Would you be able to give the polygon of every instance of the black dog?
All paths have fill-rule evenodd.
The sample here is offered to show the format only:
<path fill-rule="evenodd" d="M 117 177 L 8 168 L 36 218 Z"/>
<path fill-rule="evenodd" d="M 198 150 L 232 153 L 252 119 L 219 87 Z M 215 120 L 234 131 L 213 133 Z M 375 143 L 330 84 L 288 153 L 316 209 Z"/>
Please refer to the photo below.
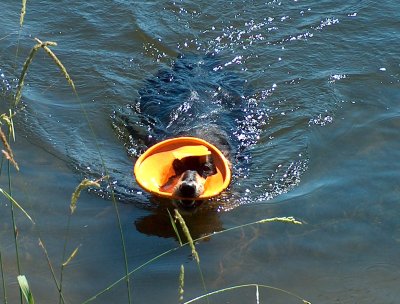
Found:
<path fill-rule="evenodd" d="M 133 157 L 137 157 L 151 146 L 165 139 L 183 136 L 190 136 L 203 139 L 217 147 L 231 163 L 235 163 L 235 169 L 238 165 L 237 156 L 241 149 L 237 131 L 244 114 L 242 107 L 244 96 L 243 90 L 244 82 L 233 73 L 217 69 L 221 63 L 211 54 L 202 58 L 179 56 L 170 67 L 163 68 L 154 76 L 146 80 L 146 85 L 139 90 L 139 98 L 135 103 L 117 111 L 113 117 L 113 125 L 118 134 L 125 142 L 129 154 Z M 193 199 L 200 196 L 204 190 L 204 184 L 207 178 L 215 173 L 216 169 L 212 157 L 205 159 L 194 159 L 189 157 L 173 163 L 174 176 L 163 185 L 161 190 L 165 190 L 183 199 L 176 202 L 180 207 L 192 208 L 200 205 L 202 201 Z"/>
<path fill-rule="evenodd" d="M 166 184 L 161 187 L 161 190 L 166 191 L 171 191 L 175 197 L 178 197 L 190 200 L 199 197 L 204 191 L 204 185 L 207 178 L 208 177 L 217 173 L 212 154 L 205 156 L 191 156 L 180 159 L 175 159 L 172 164 L 175 174 L 174 176 L 170 177 Z"/>

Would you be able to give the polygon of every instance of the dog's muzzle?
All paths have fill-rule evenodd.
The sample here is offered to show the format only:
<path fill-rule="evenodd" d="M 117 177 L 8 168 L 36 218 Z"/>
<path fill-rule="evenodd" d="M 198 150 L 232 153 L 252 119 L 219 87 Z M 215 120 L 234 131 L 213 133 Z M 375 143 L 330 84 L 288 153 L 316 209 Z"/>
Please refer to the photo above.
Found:
<path fill-rule="evenodd" d="M 196 196 L 197 190 L 197 186 L 195 182 L 186 182 L 186 181 L 179 185 L 179 192 L 182 197 L 189 198 L 195 198 Z"/>

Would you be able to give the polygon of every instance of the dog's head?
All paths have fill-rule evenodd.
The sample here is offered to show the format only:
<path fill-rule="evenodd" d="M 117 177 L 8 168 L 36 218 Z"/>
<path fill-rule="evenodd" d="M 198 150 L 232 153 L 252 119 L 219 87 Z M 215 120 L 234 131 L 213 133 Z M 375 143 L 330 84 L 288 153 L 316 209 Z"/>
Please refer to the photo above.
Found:
<path fill-rule="evenodd" d="M 181 202 L 186 206 L 190 206 L 196 203 L 192 200 L 199 197 L 204 191 L 204 185 L 207 177 L 216 174 L 217 172 L 212 156 L 209 155 L 204 157 L 187 157 L 180 160 L 176 158 L 173 162 L 173 168 L 175 172 L 175 176 L 177 179 L 173 192 L 174 196 L 184 198 Z"/>

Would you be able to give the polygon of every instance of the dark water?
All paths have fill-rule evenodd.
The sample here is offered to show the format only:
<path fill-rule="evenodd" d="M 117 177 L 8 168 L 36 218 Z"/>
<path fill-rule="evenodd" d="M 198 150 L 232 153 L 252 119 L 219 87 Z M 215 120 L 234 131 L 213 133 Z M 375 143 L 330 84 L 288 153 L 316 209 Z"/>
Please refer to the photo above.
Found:
<path fill-rule="evenodd" d="M 70 195 L 82 177 L 98 178 L 108 173 L 117 197 L 130 269 L 177 245 L 163 202 L 149 197 L 134 182 L 132 174 L 134 160 L 150 143 L 200 125 L 215 124 L 227 132 L 233 147 L 234 181 L 224 195 L 204 205 L 202 210 L 185 218 L 195 237 L 268 217 L 291 215 L 303 221 L 305 225 L 263 224 L 220 234 L 198 244 L 202 270 L 208 291 L 241 284 L 256 283 L 274 286 L 296 293 L 313 303 L 396 303 L 398 298 L 399 268 L 399 154 L 400 80 L 398 6 L 395 1 L 231 1 L 202 2 L 186 1 L 132 2 L 131 1 L 28 2 L 25 25 L 18 35 L 20 2 L 1 3 L 0 51 L 3 112 L 17 82 L 21 67 L 36 37 L 59 43 L 53 49 L 68 69 L 77 87 L 78 97 L 74 95 L 50 58 L 40 51 L 30 67 L 23 96 L 23 108 L 16 118 L 17 139 L 14 150 L 22 172 L 12 174 L 13 194 L 38 222 L 34 227 L 19 213 L 17 218 L 21 259 L 21 272 L 27 276 L 38 302 L 57 302 L 57 291 L 37 239 L 42 237 L 54 265 L 61 264 Z M 82 194 L 77 211 L 71 220 L 69 251 L 80 245 L 79 253 L 64 273 L 64 292 L 67 302 L 78 303 L 92 296 L 125 274 L 115 210 L 109 198 L 110 190 L 106 183 L 100 190 Z M 138 271 L 131 277 L 134 303 L 177 303 L 179 267 L 185 265 L 185 300 L 205 293 L 198 270 L 187 248 L 181 248 Z M 16 266 L 9 207 L 5 201 L 1 205 L 1 248 L 8 294 L 11 302 L 17 301 Z M 210 303 L 256 303 L 255 289 L 241 289 L 210 298 Z M 97 299 L 98 303 L 127 303 L 126 286 L 122 283 Z M 263 289 L 260 293 L 260 303 L 299 303 L 288 295 Z M 6 174 L 3 169 L 0 187 L 7 188 Z"/>

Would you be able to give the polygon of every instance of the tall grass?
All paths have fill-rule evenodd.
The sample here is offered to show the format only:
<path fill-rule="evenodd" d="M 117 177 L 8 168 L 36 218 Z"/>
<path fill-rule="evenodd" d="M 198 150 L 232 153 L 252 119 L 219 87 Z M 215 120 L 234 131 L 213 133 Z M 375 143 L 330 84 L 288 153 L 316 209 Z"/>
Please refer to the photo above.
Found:
<path fill-rule="evenodd" d="M 0 249 L 0 270 L 2 282 L 3 294 L 3 303 L 6 304 L 7 304 L 7 293 L 5 281 L 4 275 L 4 271 L 2 255 L 1 248 Z"/>
<path fill-rule="evenodd" d="M 21 291 L 24 296 L 27 303 L 30 304 L 34 304 L 35 302 L 27 280 L 25 276 L 26 275 L 19 275 L 17 278 Z"/>
<path fill-rule="evenodd" d="M 95 133 L 90 123 L 86 112 L 83 106 L 75 87 L 75 85 L 65 67 L 59 59 L 49 47 L 58 45 L 54 42 L 48 41 L 43 42 L 35 37 L 37 43 L 32 48 L 22 68 L 16 93 L 13 106 L 17 107 L 21 100 L 26 76 L 29 68 L 38 50 L 43 49 L 53 60 L 59 68 L 74 92 L 81 106 L 83 112 L 92 132 L 93 137 L 96 143 L 97 149 L 102 162 L 104 171 L 108 172 L 100 150 Z M 68 219 L 68 224 L 67 231 L 69 231 L 70 217 L 73 213 L 76 207 L 76 204 L 80 194 L 83 189 L 88 187 L 99 186 L 98 181 L 92 181 L 84 179 L 78 186 L 72 195 L 70 207 L 71 212 Z M 128 273 L 128 266 L 125 242 L 122 230 L 122 225 L 118 209 L 117 203 L 112 192 L 112 199 L 114 206 L 120 231 L 122 251 L 124 256 L 126 273 Z M 56 279 L 55 282 L 60 294 L 60 301 L 64 302 L 62 294 L 63 270 L 68 263 L 64 262 L 61 266 L 60 283 L 58 283 Z M 132 302 L 130 287 L 129 276 L 126 274 L 126 279 L 129 303 Z M 6 155 L 13 155 L 11 149 L 6 140 L 2 140 L 6 149 Z M 68 232 L 64 248 L 64 253 L 63 260 L 65 259 L 66 245 L 68 238 Z M 109 188 L 112 189 L 111 183 Z M 50 260 L 48 259 L 50 265 Z M 48 257 L 47 252 L 46 255 Z"/>
<path fill-rule="evenodd" d="M 175 218 L 179 223 L 187 240 L 188 240 L 189 247 L 191 248 L 191 252 L 192 256 L 196 262 L 200 276 L 203 287 L 205 293 L 207 293 L 207 289 L 206 284 L 204 278 L 203 272 L 200 265 L 200 258 L 195 246 L 195 244 L 192 238 L 189 230 L 184 219 L 177 209 L 174 210 L 175 214 Z M 207 301 L 208 303 L 208 299 L 207 297 Z"/>

